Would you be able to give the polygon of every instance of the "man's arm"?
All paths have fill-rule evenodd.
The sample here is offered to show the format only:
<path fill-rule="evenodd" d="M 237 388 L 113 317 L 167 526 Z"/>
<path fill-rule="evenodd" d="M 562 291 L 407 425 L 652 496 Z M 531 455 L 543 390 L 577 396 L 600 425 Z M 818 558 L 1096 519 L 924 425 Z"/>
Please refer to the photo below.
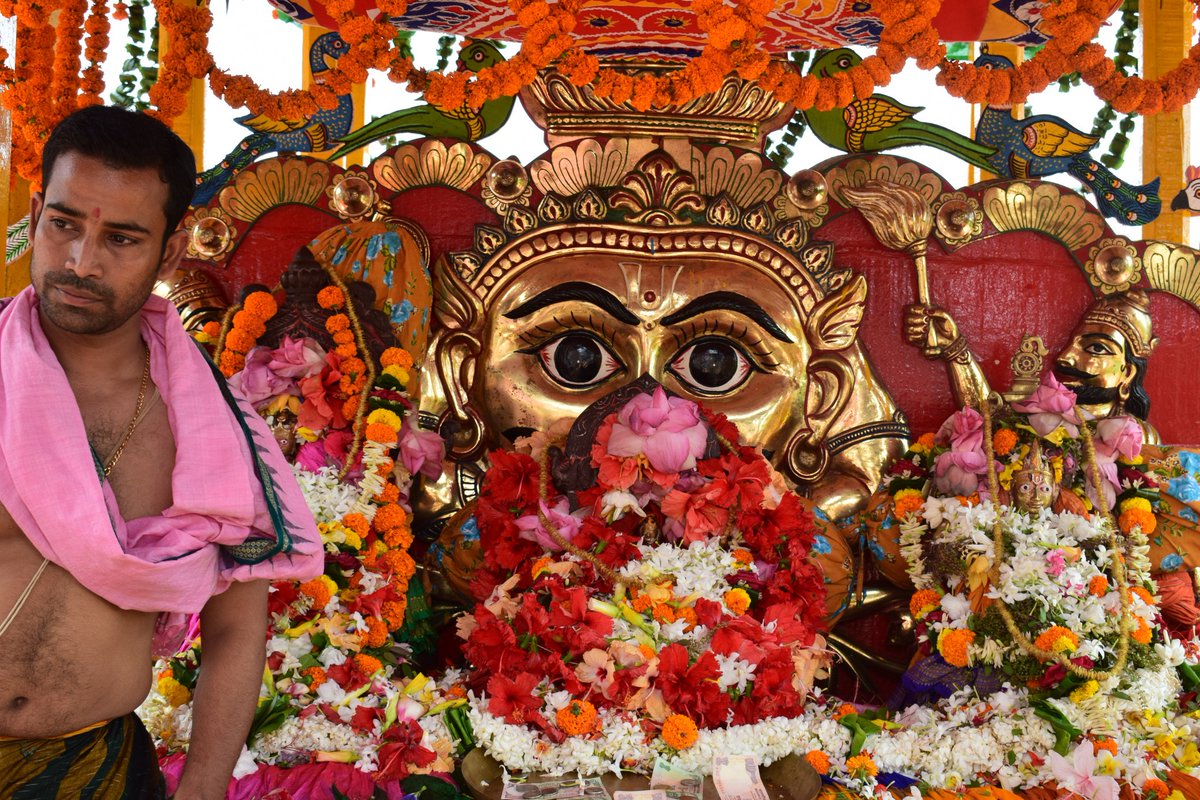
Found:
<path fill-rule="evenodd" d="M 193 708 L 193 725 L 186 766 L 175 795 L 176 800 L 219 800 L 225 797 L 228 783 L 253 719 L 265 664 L 268 581 L 254 581 L 234 584 L 222 594 L 212 597 L 201 612 L 202 659 Z"/>
<path fill-rule="evenodd" d="M 946 365 L 956 405 L 979 408 L 981 398 L 990 396 L 992 390 L 978 363 L 970 351 L 953 318 L 942 309 L 923 305 L 910 305 L 905 308 L 905 320 L 904 333 L 906 341 L 920 349 L 926 358 L 943 360 Z"/>

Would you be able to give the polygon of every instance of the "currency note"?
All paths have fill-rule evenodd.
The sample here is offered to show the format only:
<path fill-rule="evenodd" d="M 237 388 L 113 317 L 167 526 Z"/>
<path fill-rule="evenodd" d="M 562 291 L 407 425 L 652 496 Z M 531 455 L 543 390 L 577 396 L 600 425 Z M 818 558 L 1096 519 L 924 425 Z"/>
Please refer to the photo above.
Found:
<path fill-rule="evenodd" d="M 614 800 L 668 800 L 667 794 L 664 790 L 658 789 L 650 789 L 652 790 L 628 791 L 618 791 L 614 792 Z"/>
<path fill-rule="evenodd" d="M 666 790 L 667 800 L 703 800 L 704 794 L 704 781 L 701 773 L 691 771 L 672 761 L 660 757 L 656 759 L 650 783 L 651 788 Z"/>
<path fill-rule="evenodd" d="M 609 800 L 610 796 L 599 777 L 582 778 L 575 776 L 564 776 L 560 777 L 541 777 L 520 781 L 510 781 L 505 783 L 502 793 L 502 800 Z"/>
<path fill-rule="evenodd" d="M 747 755 L 716 755 L 713 761 L 713 780 L 721 800 L 769 800 L 769 796 L 761 778 L 755 757 Z"/>

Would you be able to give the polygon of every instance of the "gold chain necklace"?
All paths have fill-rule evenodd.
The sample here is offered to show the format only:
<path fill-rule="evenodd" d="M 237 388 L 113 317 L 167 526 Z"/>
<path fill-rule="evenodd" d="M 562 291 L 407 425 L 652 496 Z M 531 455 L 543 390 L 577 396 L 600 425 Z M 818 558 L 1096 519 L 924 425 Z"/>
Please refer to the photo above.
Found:
<path fill-rule="evenodd" d="M 103 475 L 107 478 L 121 457 L 135 430 L 143 417 L 143 410 L 145 403 L 147 390 L 150 380 L 150 354 L 149 349 L 145 347 L 145 355 L 144 366 L 141 378 L 139 391 L 133 416 L 122 438 L 105 462 L 103 469 Z"/>

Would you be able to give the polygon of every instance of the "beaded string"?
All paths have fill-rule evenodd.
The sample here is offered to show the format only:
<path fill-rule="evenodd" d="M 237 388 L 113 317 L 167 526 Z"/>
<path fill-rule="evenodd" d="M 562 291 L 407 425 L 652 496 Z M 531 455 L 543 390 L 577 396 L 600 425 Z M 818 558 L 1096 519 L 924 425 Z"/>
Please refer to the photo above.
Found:
<path fill-rule="evenodd" d="M 1101 504 L 1097 504 L 1096 511 L 1109 526 L 1109 548 L 1113 555 L 1113 573 L 1118 589 L 1121 610 L 1119 623 L 1120 635 L 1116 662 L 1110 670 L 1101 671 L 1080 667 L 1060 652 L 1041 649 L 1022 632 L 1002 598 L 994 598 L 997 608 L 1007 630 L 1019 647 L 1028 654 L 1043 661 L 1054 661 L 1076 676 L 1090 680 L 1103 681 L 1124 671 L 1129 653 L 1129 591 L 1124 556 L 1120 549 L 1115 526 L 1109 513 L 1101 510 Z M 980 404 L 984 427 L 984 448 L 987 461 L 987 475 L 988 487 L 994 502 L 998 502 L 999 490 L 992 444 L 993 430 L 989 397 Z M 1085 419 L 1080 425 L 1093 485 L 1098 495 L 1102 493 L 1101 477 L 1090 429 Z M 1004 555 L 1003 525 L 999 513 L 993 526 L 993 557 L 992 582 L 999 586 L 999 567 Z"/>

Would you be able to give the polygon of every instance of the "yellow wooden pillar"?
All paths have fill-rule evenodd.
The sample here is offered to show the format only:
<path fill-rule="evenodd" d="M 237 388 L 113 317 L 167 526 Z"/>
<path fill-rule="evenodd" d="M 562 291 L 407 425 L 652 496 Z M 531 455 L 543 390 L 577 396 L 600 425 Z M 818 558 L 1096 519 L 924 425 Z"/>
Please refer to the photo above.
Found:
<path fill-rule="evenodd" d="M 308 59 L 308 55 L 314 42 L 322 35 L 328 31 L 322 27 L 306 24 L 303 28 L 303 86 L 306 90 L 314 84 L 311 69 Z M 353 102 L 353 113 L 351 131 L 363 126 L 364 118 L 365 92 L 365 84 L 357 83 L 352 86 L 351 95 Z M 343 167 L 355 164 L 361 164 L 365 152 L 361 149 L 352 152 L 338 161 Z M 312 153 L 316 157 L 322 157 L 334 151 L 332 149 L 321 153 Z"/>
<path fill-rule="evenodd" d="M 991 54 L 1007 58 L 1013 63 L 1014 67 L 1023 64 L 1025 51 L 1023 46 L 1006 43 L 989 42 L 986 46 Z M 968 183 L 975 183 L 995 179 L 997 175 L 972 165 L 968 165 Z M 974 131 L 982 112 L 982 106 L 978 104 L 971 104 L 971 124 Z M 1024 103 L 1013 106 L 1011 113 L 1014 119 L 1022 119 L 1024 115 Z M 974 43 L 971 47 L 972 58 L 978 55 L 978 48 Z"/>
<path fill-rule="evenodd" d="M 1142 228 L 1143 238 L 1187 243 L 1188 219 L 1185 212 L 1169 210 L 1171 200 L 1185 185 L 1185 170 L 1191 160 L 1188 117 L 1186 110 L 1143 117 L 1143 184 L 1159 175 L 1163 211 L 1157 219 Z M 1141 72 L 1147 79 L 1160 77 L 1180 62 L 1188 53 L 1191 46 L 1194 6 L 1187 0 L 1158 0 L 1140 4 L 1143 49 L 1141 63 Z"/>
<path fill-rule="evenodd" d="M 190 146 L 196 159 L 199 171 L 204 169 L 204 123 L 206 82 L 202 79 L 192 80 L 192 86 L 188 93 L 185 110 L 171 122 L 172 129 Z M 171 45 L 166 31 L 160 27 L 158 43 L 160 61 Z"/>
<path fill-rule="evenodd" d="M 29 214 L 30 184 L 13 170 L 12 151 L 12 122 L 10 112 L 0 106 L 0 193 L 0 230 L 7 232 L 9 227 L 20 221 Z M 7 297 L 15 294 L 29 284 L 29 270 L 30 256 L 27 252 L 10 264 L 5 253 L 3 283 L 0 287 L 0 294 Z M 9 18 L 0 18 L 0 42 L 11 54 L 15 49 L 17 20 Z"/>

